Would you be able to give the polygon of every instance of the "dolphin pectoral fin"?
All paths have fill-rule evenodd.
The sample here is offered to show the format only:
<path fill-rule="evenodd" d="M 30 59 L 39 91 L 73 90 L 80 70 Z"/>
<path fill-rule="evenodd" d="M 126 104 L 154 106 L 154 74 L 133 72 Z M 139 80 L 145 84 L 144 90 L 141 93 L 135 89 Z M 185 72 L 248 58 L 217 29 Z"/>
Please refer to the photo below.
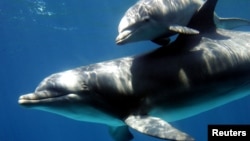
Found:
<path fill-rule="evenodd" d="M 194 140 L 192 137 L 185 133 L 180 131 L 177 129 L 171 126 L 170 124 L 163 120 L 159 118 L 147 116 L 148 115 L 139 116 L 141 115 L 134 116 L 136 115 L 131 115 L 125 119 L 125 123 L 132 128 L 142 133 L 152 136 L 164 139 L 174 140 L 179 141 L 192 141 Z"/>
<path fill-rule="evenodd" d="M 112 137 L 115 141 L 129 141 L 133 139 L 133 136 L 130 132 L 127 125 L 123 125 L 125 126 L 111 127 L 109 127 L 109 131 Z"/>
<path fill-rule="evenodd" d="M 159 45 L 164 46 L 168 45 L 170 42 L 171 41 L 170 38 L 167 37 L 163 38 L 165 37 L 161 37 L 151 40 L 153 42 Z"/>
<path fill-rule="evenodd" d="M 250 26 L 250 21 L 246 19 L 236 18 L 222 18 L 218 16 L 215 13 L 214 16 L 214 20 L 217 28 L 229 29 L 233 29 L 241 26 Z"/>
<path fill-rule="evenodd" d="M 198 30 L 183 26 L 173 25 L 168 27 L 170 28 L 169 29 L 170 31 L 182 34 L 199 34 L 199 31 Z"/>

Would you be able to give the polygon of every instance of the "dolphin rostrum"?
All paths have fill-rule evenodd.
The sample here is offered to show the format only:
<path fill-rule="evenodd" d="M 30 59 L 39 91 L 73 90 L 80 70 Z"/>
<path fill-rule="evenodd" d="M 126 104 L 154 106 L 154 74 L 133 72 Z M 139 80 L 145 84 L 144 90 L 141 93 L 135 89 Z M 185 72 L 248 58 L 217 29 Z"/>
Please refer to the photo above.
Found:
<path fill-rule="evenodd" d="M 250 77 L 250 42 L 249 44 L 250 33 L 216 28 L 213 19 L 213 13 L 217 0 L 208 0 L 203 6 L 198 13 L 195 14 L 188 25 L 191 28 L 196 28 L 201 33 L 196 35 L 186 35 L 180 34 L 175 41 L 165 47 L 159 48 L 151 52 L 141 55 L 102 62 L 54 74 L 46 78 L 41 82 L 33 93 L 26 94 L 19 97 L 19 104 L 25 107 L 32 108 L 54 113 L 77 120 L 105 124 L 110 127 L 110 132 L 113 138 L 118 141 L 127 141 L 133 138 L 127 127 L 132 128 L 142 133 L 162 139 L 179 140 L 183 141 L 194 140 L 194 138 L 170 125 L 169 122 L 186 118 L 246 96 L 250 93 L 250 85 L 249 81 Z"/>
<path fill-rule="evenodd" d="M 139 0 L 138 2 L 127 10 L 125 14 L 122 18 L 119 24 L 118 29 L 119 34 L 116 39 L 116 44 L 121 45 L 128 43 L 146 40 L 150 40 L 156 43 L 161 45 L 168 44 L 170 41 L 169 37 L 177 33 L 186 34 L 198 34 L 199 32 L 197 29 L 188 27 L 187 25 L 194 13 L 198 11 L 203 4 L 205 0 Z M 250 21 L 244 19 L 234 18 L 220 18 L 215 13 L 214 17 L 216 25 L 221 28 L 229 29 L 244 25 L 250 25 Z"/>

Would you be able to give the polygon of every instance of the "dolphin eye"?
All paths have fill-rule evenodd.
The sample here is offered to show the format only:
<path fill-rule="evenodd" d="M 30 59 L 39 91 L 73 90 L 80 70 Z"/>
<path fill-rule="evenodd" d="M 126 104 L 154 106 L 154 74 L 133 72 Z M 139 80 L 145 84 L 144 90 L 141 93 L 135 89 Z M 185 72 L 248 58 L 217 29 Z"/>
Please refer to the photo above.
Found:
<path fill-rule="evenodd" d="M 144 22 L 149 22 L 150 20 L 151 19 L 148 18 L 144 19 Z"/>
<path fill-rule="evenodd" d="M 144 20 L 141 21 L 145 22 L 149 22 L 150 20 L 150 18 L 148 16 L 142 19 Z"/>

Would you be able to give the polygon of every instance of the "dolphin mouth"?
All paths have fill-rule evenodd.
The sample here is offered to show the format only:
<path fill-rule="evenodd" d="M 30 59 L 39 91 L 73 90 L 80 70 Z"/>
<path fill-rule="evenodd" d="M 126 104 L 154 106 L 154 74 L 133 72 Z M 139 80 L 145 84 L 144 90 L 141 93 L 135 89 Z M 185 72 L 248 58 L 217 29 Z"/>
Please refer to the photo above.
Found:
<path fill-rule="evenodd" d="M 131 32 L 130 30 L 126 30 L 120 33 L 119 34 L 116 38 L 116 43 L 117 45 L 121 45 L 125 44 L 128 39 L 129 39 L 134 32 Z"/>
<path fill-rule="evenodd" d="M 18 102 L 20 105 L 29 107 L 30 106 L 42 105 L 43 104 L 59 102 L 64 101 L 72 101 L 81 99 L 81 97 L 79 95 L 71 93 L 67 94 L 57 94 L 46 91 L 38 91 L 38 92 L 26 94 L 19 97 Z"/>

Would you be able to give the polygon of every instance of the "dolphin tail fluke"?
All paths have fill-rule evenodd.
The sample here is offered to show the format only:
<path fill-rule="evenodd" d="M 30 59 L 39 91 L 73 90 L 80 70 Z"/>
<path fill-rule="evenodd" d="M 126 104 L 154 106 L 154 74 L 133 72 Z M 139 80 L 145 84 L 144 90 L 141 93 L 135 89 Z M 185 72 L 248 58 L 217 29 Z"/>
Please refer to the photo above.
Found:
<path fill-rule="evenodd" d="M 142 116 L 138 115 L 136 116 L 132 115 L 125 119 L 125 123 L 132 128 L 140 132 L 145 134 L 163 139 L 166 139 L 180 141 L 194 141 L 194 138 L 193 138 L 187 134 L 171 126 L 170 124 L 163 120 L 159 118 L 147 116 L 147 115 Z"/>
<path fill-rule="evenodd" d="M 133 139 L 133 136 L 130 132 L 128 128 L 128 126 L 124 125 L 126 126 L 111 127 L 109 127 L 109 131 L 112 137 L 115 141 L 129 141 Z"/>
<path fill-rule="evenodd" d="M 215 23 L 217 28 L 229 29 L 233 29 L 241 26 L 250 26 L 250 21 L 246 19 L 238 18 L 222 18 L 218 16 L 215 13 L 214 15 L 214 21 Z"/>

